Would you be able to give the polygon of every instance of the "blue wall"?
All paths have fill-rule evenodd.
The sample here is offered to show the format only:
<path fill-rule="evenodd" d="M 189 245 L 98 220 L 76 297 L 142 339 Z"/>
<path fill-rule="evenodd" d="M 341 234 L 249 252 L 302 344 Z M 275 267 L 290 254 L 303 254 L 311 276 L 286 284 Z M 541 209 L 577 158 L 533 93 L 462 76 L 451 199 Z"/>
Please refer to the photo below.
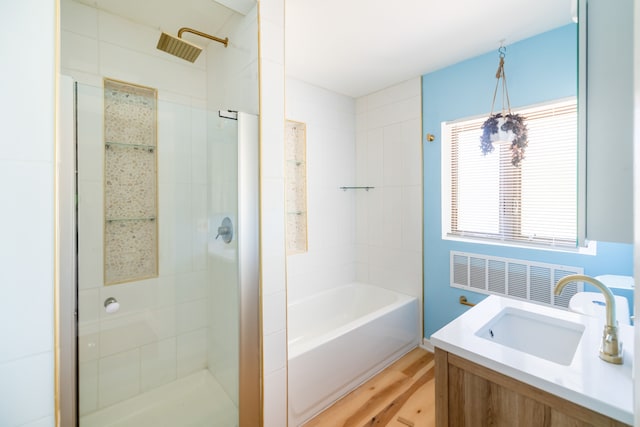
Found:
<path fill-rule="evenodd" d="M 435 134 L 435 143 L 424 142 L 424 160 L 424 336 L 428 338 L 437 330 L 468 309 L 458 303 L 459 296 L 464 293 L 472 303 L 484 299 L 484 295 L 449 287 L 449 251 L 454 250 L 558 264 L 583 267 L 586 275 L 614 274 L 633 275 L 633 245 L 598 242 L 596 256 L 544 250 L 507 247 L 442 240 L 441 232 L 441 122 L 489 113 L 496 80 L 495 75 L 498 64 L 498 53 L 494 51 L 422 76 L 423 96 L 423 132 Z M 505 68 L 512 107 L 524 106 L 577 95 L 577 25 L 571 24 L 508 46 L 505 59 Z"/>

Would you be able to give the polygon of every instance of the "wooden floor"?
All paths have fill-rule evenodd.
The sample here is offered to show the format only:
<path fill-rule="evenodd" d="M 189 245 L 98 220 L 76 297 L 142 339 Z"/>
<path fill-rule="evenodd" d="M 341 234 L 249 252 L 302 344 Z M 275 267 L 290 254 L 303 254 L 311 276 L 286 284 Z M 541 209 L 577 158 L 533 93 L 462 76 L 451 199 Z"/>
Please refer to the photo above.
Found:
<path fill-rule="evenodd" d="M 434 355 L 421 348 L 417 348 L 340 400 L 304 425 L 304 427 L 362 427 L 366 426 L 421 427 L 435 427 L 435 400 Z"/>

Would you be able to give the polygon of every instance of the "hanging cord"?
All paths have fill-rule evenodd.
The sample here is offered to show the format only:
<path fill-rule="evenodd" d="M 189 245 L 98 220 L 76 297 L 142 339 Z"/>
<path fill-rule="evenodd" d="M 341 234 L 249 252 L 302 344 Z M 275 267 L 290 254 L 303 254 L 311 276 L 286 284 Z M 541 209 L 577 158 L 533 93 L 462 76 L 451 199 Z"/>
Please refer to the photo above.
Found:
<path fill-rule="evenodd" d="M 496 85 L 494 91 L 491 108 L 491 115 L 493 115 L 497 93 L 498 88 L 501 80 L 502 80 L 502 115 L 504 116 L 505 111 L 504 107 L 506 102 L 508 113 L 511 114 L 510 102 L 508 92 L 506 80 L 506 75 L 504 69 L 504 60 L 506 51 L 506 47 L 502 46 L 498 49 L 500 61 L 498 68 L 496 72 Z"/>

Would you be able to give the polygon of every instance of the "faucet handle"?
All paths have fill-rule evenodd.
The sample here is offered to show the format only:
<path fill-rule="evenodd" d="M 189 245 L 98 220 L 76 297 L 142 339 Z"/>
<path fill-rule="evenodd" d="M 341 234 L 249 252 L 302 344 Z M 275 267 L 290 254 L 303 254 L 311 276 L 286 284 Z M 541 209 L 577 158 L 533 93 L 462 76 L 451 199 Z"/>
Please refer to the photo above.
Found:
<path fill-rule="evenodd" d="M 618 339 L 618 330 L 617 326 L 605 325 L 603 333 L 602 343 L 599 356 L 604 361 L 615 364 L 623 364 L 623 350 L 622 343 Z"/>

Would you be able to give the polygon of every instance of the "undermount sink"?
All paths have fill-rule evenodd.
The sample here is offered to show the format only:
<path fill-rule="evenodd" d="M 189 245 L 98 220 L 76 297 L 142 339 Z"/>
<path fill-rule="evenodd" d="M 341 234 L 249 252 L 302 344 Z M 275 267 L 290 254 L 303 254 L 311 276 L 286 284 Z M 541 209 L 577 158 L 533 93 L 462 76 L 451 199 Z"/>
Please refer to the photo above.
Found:
<path fill-rule="evenodd" d="M 563 365 L 570 365 L 585 329 L 584 325 L 507 306 L 476 332 L 477 336 L 513 349 Z"/>

